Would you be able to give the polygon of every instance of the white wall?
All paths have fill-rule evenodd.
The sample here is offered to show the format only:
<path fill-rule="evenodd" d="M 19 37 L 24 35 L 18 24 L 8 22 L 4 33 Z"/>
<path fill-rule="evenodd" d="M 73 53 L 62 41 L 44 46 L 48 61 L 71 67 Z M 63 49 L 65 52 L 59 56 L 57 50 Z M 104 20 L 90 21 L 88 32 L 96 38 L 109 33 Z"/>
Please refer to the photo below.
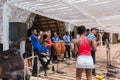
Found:
<path fill-rule="evenodd" d="M 32 12 L 30 12 L 20 9 L 14 7 L 10 7 L 13 8 L 11 10 L 11 14 L 12 14 L 9 20 L 11 22 L 26 22 L 28 18 L 31 13 Z M 2 12 L 3 2 L 7 1 L 5 0 L 0 0 L 0 43 L 2 43 L 3 35 L 3 29 L 2 20 L 3 22 L 2 17 Z"/>

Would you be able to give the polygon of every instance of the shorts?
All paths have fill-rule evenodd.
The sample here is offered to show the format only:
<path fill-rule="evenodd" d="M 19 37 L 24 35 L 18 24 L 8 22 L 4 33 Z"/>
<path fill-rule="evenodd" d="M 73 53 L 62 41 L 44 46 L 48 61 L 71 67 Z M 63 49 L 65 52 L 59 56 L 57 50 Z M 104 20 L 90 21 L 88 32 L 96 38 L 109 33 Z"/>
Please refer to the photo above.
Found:
<path fill-rule="evenodd" d="M 93 69 L 94 67 L 93 59 L 91 55 L 81 55 L 77 57 L 76 64 L 76 68 L 84 68 Z"/>

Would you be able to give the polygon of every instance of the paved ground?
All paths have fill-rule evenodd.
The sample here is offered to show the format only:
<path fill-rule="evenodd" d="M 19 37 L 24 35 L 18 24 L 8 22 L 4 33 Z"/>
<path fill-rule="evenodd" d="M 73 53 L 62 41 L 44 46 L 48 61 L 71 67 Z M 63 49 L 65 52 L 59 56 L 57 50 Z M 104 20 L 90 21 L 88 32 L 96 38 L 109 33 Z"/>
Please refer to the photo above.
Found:
<path fill-rule="evenodd" d="M 45 73 L 41 72 L 41 76 L 42 75 L 38 80 L 75 80 L 76 71 L 75 68 L 75 60 L 67 60 L 71 62 L 69 63 L 72 65 L 67 65 L 63 62 L 60 62 L 59 66 L 59 70 L 64 72 L 64 74 L 59 74 L 55 72 L 52 72 L 50 68 L 50 70 L 48 70 L 48 76 L 45 78 L 43 74 Z M 105 75 L 107 72 L 106 66 L 107 64 L 107 59 L 106 54 L 107 56 L 106 51 L 106 47 L 104 46 L 101 47 L 99 46 L 96 53 L 96 62 L 97 62 L 95 66 L 96 67 L 96 71 L 99 75 L 104 76 L 105 76 Z M 119 58 L 115 57 L 112 57 L 117 53 L 115 52 L 120 51 L 120 44 L 113 44 L 115 45 L 110 45 L 110 50 L 112 51 L 110 51 L 112 62 L 111 60 L 112 64 L 113 65 L 119 67 L 120 67 L 120 59 L 120 55 Z M 101 80 L 120 80 L 120 68 L 119 69 L 119 73 L 116 75 L 111 76 L 107 77 L 105 77 Z M 83 74 L 82 80 L 86 80 L 86 77 L 84 73 Z M 33 77 L 31 77 L 31 80 L 37 80 L 37 78 Z M 93 75 L 93 80 L 98 80 L 94 77 Z M 56 64 L 54 64 L 55 66 L 55 70 L 56 68 Z M 51 68 L 51 64 L 49 67 Z M 115 61 L 117 60 L 118 62 Z M 117 54 L 119 54 L 118 52 Z M 118 63 L 119 65 L 117 65 Z"/>

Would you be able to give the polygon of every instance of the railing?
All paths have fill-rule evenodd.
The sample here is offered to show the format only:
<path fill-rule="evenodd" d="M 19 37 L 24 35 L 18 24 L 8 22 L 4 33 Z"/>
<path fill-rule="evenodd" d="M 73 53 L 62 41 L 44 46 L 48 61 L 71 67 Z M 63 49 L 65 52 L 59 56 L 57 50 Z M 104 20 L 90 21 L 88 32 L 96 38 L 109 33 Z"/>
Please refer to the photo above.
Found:
<path fill-rule="evenodd" d="M 35 57 L 37 60 L 37 80 L 38 80 L 40 72 L 39 71 L 40 68 L 38 67 L 40 67 L 39 62 L 39 57 L 37 56 L 30 56 L 32 57 L 25 58 L 24 63 L 24 80 L 26 80 L 26 76 L 27 74 L 31 75 L 30 72 L 30 70 L 33 70 L 34 63 Z M 30 65 L 29 63 L 30 61 Z"/>

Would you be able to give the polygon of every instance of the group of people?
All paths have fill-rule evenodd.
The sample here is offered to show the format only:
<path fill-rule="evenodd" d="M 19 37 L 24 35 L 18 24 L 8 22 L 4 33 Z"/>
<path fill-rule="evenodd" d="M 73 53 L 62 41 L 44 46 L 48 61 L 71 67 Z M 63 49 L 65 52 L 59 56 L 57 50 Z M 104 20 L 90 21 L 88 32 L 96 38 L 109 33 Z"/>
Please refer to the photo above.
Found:
<path fill-rule="evenodd" d="M 77 56 L 76 61 L 76 80 L 81 80 L 82 73 L 85 68 L 87 80 L 92 80 L 92 74 L 95 75 L 95 73 L 96 75 L 94 66 L 95 62 L 95 58 L 96 44 L 96 38 L 95 36 L 96 32 L 96 28 L 92 28 L 91 31 L 87 29 L 87 31 L 85 27 L 86 26 L 79 26 L 77 29 L 77 30 L 79 37 L 77 39 L 73 40 L 74 45 L 74 49 L 71 51 L 75 51 L 73 52 L 76 53 Z M 43 33 L 41 30 L 38 35 L 37 30 L 38 29 L 33 28 L 31 29 L 32 35 L 31 33 L 30 39 L 32 43 L 33 49 L 39 51 L 33 54 L 36 55 L 38 55 L 41 62 L 44 68 L 47 69 L 48 67 L 48 65 L 50 62 L 51 59 L 53 62 L 56 60 L 55 54 L 53 49 L 54 41 L 60 41 L 60 39 L 56 32 L 54 32 L 54 36 L 52 37 L 51 38 L 51 33 L 49 33 L 49 32 L 45 34 L 45 37 L 43 37 Z M 71 41 L 70 36 L 68 32 L 67 31 L 63 37 L 63 39 L 65 43 L 66 49 L 65 51 L 63 60 L 66 60 L 67 56 L 68 53 L 68 58 L 70 58 L 71 57 L 70 52 L 70 45 Z M 43 59 L 43 57 L 46 57 L 47 58 L 47 62 L 46 63 Z"/>
<path fill-rule="evenodd" d="M 45 33 L 45 34 L 41 31 L 38 32 L 36 28 L 31 28 L 31 33 L 33 33 L 29 36 L 31 37 L 29 38 L 32 44 L 33 49 L 34 51 L 34 55 L 38 55 L 39 57 L 39 59 L 44 69 L 48 69 L 48 65 L 50 62 L 51 59 L 53 63 L 54 62 L 57 61 L 57 56 L 54 50 L 54 47 L 53 46 L 55 41 L 58 41 L 59 43 L 60 39 L 56 32 L 54 32 L 54 34 L 51 38 L 51 33 L 49 32 Z M 66 33 L 63 37 L 64 43 L 65 41 L 65 45 L 66 49 L 65 47 L 66 50 L 65 51 L 63 60 L 66 60 L 67 56 L 66 54 L 68 53 L 68 58 L 70 58 L 70 37 L 68 32 L 66 32 Z M 45 62 L 43 58 L 46 58 L 47 60 L 47 62 Z M 37 72 L 35 69 L 33 73 L 36 73 Z M 36 68 L 35 66 L 34 68 Z"/>

